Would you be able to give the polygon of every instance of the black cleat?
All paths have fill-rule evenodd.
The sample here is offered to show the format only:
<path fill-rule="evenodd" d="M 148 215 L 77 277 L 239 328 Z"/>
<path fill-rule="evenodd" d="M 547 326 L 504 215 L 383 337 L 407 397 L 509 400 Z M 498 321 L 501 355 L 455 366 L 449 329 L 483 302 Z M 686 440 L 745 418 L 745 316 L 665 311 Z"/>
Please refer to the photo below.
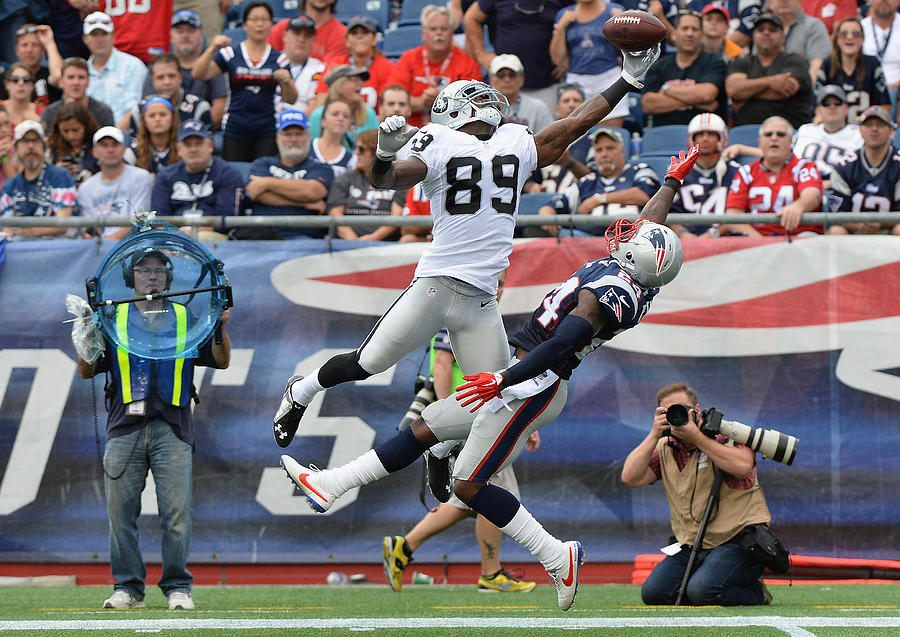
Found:
<path fill-rule="evenodd" d="M 444 458 L 436 458 L 429 451 L 425 451 L 425 462 L 427 470 L 428 482 L 429 487 L 432 494 L 439 502 L 445 503 L 451 498 L 452 490 L 450 476 L 450 460 L 449 456 Z"/>
<path fill-rule="evenodd" d="M 274 418 L 273 427 L 273 433 L 276 444 L 283 448 L 287 447 L 292 441 L 297 431 L 306 407 L 297 403 L 292 399 L 290 391 L 293 384 L 302 379 L 303 375 L 294 375 L 289 380 L 286 386 L 282 401 Z"/>

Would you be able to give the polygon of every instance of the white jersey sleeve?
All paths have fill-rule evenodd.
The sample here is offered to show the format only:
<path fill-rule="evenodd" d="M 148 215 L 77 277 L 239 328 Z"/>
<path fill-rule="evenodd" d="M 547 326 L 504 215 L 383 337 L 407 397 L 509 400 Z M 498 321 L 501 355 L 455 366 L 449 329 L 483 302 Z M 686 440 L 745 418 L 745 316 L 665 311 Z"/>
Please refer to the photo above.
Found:
<path fill-rule="evenodd" d="M 496 293 L 498 275 L 507 267 L 522 188 L 537 164 L 537 150 L 533 136 L 525 126 L 511 124 L 501 125 L 490 139 L 482 141 L 470 134 L 457 131 L 441 125 L 429 124 L 422 128 L 398 154 L 399 159 L 415 157 L 427 165 L 427 176 L 422 182 L 423 192 L 430 201 L 434 222 L 432 244 L 420 260 L 415 276 L 451 276 L 491 293 Z"/>

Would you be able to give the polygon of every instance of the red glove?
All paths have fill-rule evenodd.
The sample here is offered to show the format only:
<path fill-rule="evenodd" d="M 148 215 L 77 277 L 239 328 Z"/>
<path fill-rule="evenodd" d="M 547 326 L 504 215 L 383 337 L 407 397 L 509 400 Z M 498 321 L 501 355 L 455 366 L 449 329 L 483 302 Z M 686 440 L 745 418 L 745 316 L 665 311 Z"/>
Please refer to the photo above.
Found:
<path fill-rule="evenodd" d="M 699 145 L 696 145 L 689 149 L 687 156 L 683 150 L 679 152 L 679 156 L 677 160 L 673 155 L 671 158 L 671 165 L 665 175 L 665 179 L 671 177 L 677 179 L 680 184 L 689 172 L 690 172 L 700 155 Z"/>
<path fill-rule="evenodd" d="M 465 393 L 460 393 L 456 396 L 456 400 L 461 401 L 468 398 L 461 406 L 465 407 L 477 401 L 481 401 L 469 411 L 473 414 L 486 402 L 495 397 L 501 397 L 499 386 L 503 380 L 501 373 L 480 373 L 478 374 L 464 376 L 464 380 L 471 381 L 461 385 L 456 388 L 456 392 L 462 392 L 466 389 Z"/>

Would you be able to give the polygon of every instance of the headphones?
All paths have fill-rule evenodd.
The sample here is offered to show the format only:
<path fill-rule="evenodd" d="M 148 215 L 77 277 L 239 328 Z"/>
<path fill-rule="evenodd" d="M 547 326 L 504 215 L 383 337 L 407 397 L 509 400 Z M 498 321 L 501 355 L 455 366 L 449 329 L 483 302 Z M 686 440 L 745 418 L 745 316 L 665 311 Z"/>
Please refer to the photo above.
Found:
<path fill-rule="evenodd" d="M 166 270 L 166 278 L 164 290 L 169 290 L 174 277 L 172 260 L 158 249 L 154 247 L 146 247 L 135 251 L 132 255 L 130 261 L 122 261 L 123 278 L 126 287 L 134 289 L 134 278 L 133 269 L 145 259 L 152 256 L 163 262 Z"/>

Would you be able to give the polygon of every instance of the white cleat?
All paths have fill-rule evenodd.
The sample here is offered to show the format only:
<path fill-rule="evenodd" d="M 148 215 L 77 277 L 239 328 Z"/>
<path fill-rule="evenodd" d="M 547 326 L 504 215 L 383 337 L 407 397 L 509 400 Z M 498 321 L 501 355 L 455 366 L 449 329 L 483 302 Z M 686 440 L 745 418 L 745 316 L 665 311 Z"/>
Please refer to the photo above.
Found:
<path fill-rule="evenodd" d="M 281 464 L 290 480 L 305 494 L 308 504 L 313 511 L 320 513 L 326 512 L 333 504 L 335 497 L 330 493 L 321 488 L 317 480 L 318 469 L 304 466 L 288 455 L 281 455 Z"/>
<path fill-rule="evenodd" d="M 566 562 L 562 567 L 553 573 L 549 573 L 551 580 L 555 583 L 558 593 L 558 605 L 561 611 L 567 611 L 573 604 L 578 588 L 578 571 L 584 559 L 584 554 L 581 543 L 577 541 L 570 541 L 563 544 L 566 551 Z"/>

